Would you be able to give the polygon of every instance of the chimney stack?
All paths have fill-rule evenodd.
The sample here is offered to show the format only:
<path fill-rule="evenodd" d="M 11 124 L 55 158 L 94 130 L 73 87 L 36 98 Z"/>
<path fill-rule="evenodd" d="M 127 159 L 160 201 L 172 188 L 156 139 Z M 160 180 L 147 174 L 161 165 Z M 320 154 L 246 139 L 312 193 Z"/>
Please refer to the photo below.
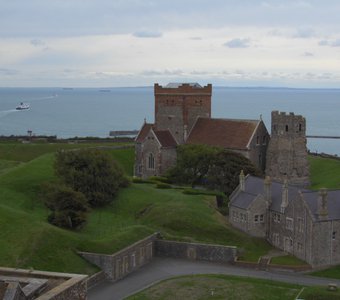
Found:
<path fill-rule="evenodd" d="M 245 191 L 245 176 L 243 170 L 241 170 L 239 177 L 239 181 L 240 189 L 241 191 Z"/>
<path fill-rule="evenodd" d="M 288 187 L 288 183 L 287 179 L 285 179 L 282 187 L 282 198 L 281 207 L 281 211 L 283 214 L 285 209 L 288 205 L 288 191 L 289 191 Z"/>
<path fill-rule="evenodd" d="M 327 219 L 328 217 L 328 211 L 327 198 L 328 194 L 327 189 L 323 188 L 319 190 L 318 205 L 318 213 L 319 219 Z"/>
<path fill-rule="evenodd" d="M 264 194 L 265 200 L 267 203 L 269 209 L 270 206 L 272 201 L 271 200 L 271 180 L 270 176 L 266 176 L 264 180 Z"/>

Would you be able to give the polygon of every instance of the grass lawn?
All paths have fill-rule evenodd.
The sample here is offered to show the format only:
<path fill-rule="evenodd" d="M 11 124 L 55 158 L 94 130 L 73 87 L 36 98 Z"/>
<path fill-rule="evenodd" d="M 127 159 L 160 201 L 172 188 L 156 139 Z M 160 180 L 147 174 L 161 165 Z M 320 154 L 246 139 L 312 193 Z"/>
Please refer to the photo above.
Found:
<path fill-rule="evenodd" d="M 193 275 L 177 277 L 163 281 L 127 298 L 129 300 L 156 300 L 189 299 L 222 299 L 226 300 L 229 299 L 256 300 L 295 299 L 300 294 L 299 298 L 308 300 L 315 299 L 321 300 L 340 299 L 340 292 L 329 292 L 323 287 L 305 287 L 301 294 L 300 293 L 303 287 L 299 285 L 282 283 L 273 281 L 238 277 L 223 275 Z M 318 297 L 313 297 L 318 294 Z"/>
<path fill-rule="evenodd" d="M 311 156 L 311 154 L 308 158 L 310 166 L 310 170 L 311 188 L 314 189 L 324 188 L 335 189 L 340 189 L 340 160 Z"/>
<path fill-rule="evenodd" d="M 294 256 L 290 255 L 287 255 L 283 256 L 273 257 L 270 262 L 270 264 L 286 265 L 297 266 L 305 265 L 306 263 L 306 262 L 299 259 Z"/>

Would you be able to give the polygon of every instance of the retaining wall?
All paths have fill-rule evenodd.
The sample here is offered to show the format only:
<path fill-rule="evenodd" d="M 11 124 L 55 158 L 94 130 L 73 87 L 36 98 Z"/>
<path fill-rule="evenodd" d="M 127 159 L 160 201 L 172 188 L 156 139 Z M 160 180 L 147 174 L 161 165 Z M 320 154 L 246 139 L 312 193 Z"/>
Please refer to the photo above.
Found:
<path fill-rule="evenodd" d="M 193 243 L 179 242 L 163 240 L 155 240 L 155 252 L 156 256 L 188 259 L 195 260 L 202 260 L 214 262 L 234 262 L 237 252 L 237 248 L 232 246 L 210 245 L 209 244 Z"/>
<path fill-rule="evenodd" d="M 154 242 L 159 234 L 156 233 L 142 240 L 137 242 L 126 248 L 121 250 L 118 252 L 111 255 L 102 254 L 85 252 L 80 252 L 78 253 L 87 260 L 101 268 L 104 272 L 108 279 L 115 281 L 120 279 L 124 277 L 130 273 L 136 270 L 147 263 L 151 261 L 154 255 Z"/>

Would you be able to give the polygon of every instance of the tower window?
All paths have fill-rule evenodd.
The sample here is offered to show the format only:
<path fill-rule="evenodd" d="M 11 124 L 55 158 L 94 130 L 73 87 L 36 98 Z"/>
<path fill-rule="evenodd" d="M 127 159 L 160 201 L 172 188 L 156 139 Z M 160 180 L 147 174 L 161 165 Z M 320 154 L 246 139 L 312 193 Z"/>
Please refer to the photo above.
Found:
<path fill-rule="evenodd" d="M 285 126 L 285 131 L 288 132 L 288 125 Z"/>
<path fill-rule="evenodd" d="M 336 236 L 336 231 L 333 231 L 332 234 L 332 239 L 335 240 Z"/>
<path fill-rule="evenodd" d="M 155 169 L 155 161 L 154 156 L 151 152 L 148 157 L 148 168 L 151 169 Z"/>
<path fill-rule="evenodd" d="M 302 129 L 302 124 L 300 122 L 299 126 L 299 130 L 301 133 Z"/>

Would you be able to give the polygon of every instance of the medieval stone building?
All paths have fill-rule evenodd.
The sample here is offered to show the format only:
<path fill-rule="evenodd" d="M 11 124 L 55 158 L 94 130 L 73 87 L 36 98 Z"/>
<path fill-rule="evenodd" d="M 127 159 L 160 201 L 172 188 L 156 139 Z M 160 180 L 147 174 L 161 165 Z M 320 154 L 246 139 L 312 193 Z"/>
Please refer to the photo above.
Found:
<path fill-rule="evenodd" d="M 290 183 L 305 186 L 309 186 L 309 167 L 307 159 L 306 134 L 306 119 L 300 115 L 294 115 L 293 113 L 287 114 L 283 112 L 273 111 L 271 118 L 271 138 L 268 149 L 267 154 L 266 175 L 270 176 L 273 180 L 284 181 L 286 178 Z"/>
<path fill-rule="evenodd" d="M 196 83 L 187 83 L 181 84 L 175 83 L 171 83 L 164 87 L 157 84 L 154 85 L 155 106 L 155 124 L 144 123 L 136 139 L 135 167 L 134 172 L 135 176 L 146 178 L 147 177 L 157 175 L 163 175 L 176 161 L 176 147 L 181 144 L 205 144 L 213 146 L 217 146 L 240 153 L 251 160 L 254 165 L 265 171 L 266 153 L 270 137 L 262 120 L 211 119 L 211 104 L 212 88 L 211 83 L 203 87 Z"/>
<path fill-rule="evenodd" d="M 326 191 L 328 190 L 312 191 L 284 182 L 272 181 L 269 177 L 261 178 L 241 174 L 239 185 L 230 197 L 229 214 L 229 220 L 233 226 L 253 236 L 265 238 L 273 245 L 307 262 L 313 266 L 323 266 L 340 264 L 340 241 L 339 237 L 340 229 L 340 190 Z"/>

